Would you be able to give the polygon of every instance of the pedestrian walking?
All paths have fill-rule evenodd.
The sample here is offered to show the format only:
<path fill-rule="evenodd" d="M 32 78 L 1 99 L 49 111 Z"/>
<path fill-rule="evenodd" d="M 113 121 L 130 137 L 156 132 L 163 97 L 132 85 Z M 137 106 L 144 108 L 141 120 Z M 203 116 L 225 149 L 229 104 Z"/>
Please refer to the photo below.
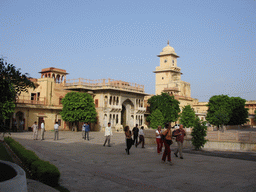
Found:
<path fill-rule="evenodd" d="M 104 143 L 103 146 L 105 146 L 108 141 L 108 147 L 112 147 L 110 145 L 110 138 L 113 134 L 112 133 L 111 123 L 109 122 L 107 127 L 105 129 L 105 136 L 106 138 Z"/>
<path fill-rule="evenodd" d="M 133 141 L 135 145 L 138 143 L 138 139 L 139 131 L 138 125 L 137 123 L 135 127 L 134 127 L 132 131 L 133 133 Z"/>
<path fill-rule="evenodd" d="M 20 122 L 20 131 L 22 132 L 24 128 L 24 121 L 22 119 Z"/>
<path fill-rule="evenodd" d="M 184 138 L 186 135 L 186 133 L 184 129 L 183 130 L 183 126 L 181 123 L 179 126 L 179 129 L 175 130 L 174 134 L 172 135 L 176 136 L 176 141 L 178 146 L 175 152 L 174 153 L 175 156 L 178 157 L 178 152 L 181 160 L 182 158 L 183 160 L 183 152 L 182 154 L 183 144 Z"/>
<path fill-rule="evenodd" d="M 56 120 L 54 127 L 54 140 L 59 140 L 59 125 L 57 121 Z"/>
<path fill-rule="evenodd" d="M 84 124 L 82 126 L 82 139 L 86 138 L 85 137 L 85 127 L 86 125 L 84 121 Z"/>
<path fill-rule="evenodd" d="M 165 148 L 162 158 L 162 162 L 165 163 L 166 159 L 167 156 L 167 160 L 170 165 L 172 165 L 171 158 L 171 151 L 170 146 L 172 143 L 172 136 L 171 127 L 170 125 L 166 125 L 167 128 L 162 134 L 164 138 L 163 137 L 163 141 Z"/>
<path fill-rule="evenodd" d="M 126 149 L 125 149 L 127 154 L 129 155 L 130 153 L 129 154 L 130 148 L 131 148 L 133 143 L 132 138 L 132 133 L 129 128 L 129 126 L 125 126 L 124 131 L 125 131 L 126 143 Z"/>
<path fill-rule="evenodd" d="M 89 135 L 90 127 L 88 123 L 86 121 L 85 126 L 85 135 L 84 139 L 86 140 L 86 137 L 89 142 Z"/>
<path fill-rule="evenodd" d="M 38 126 L 36 120 L 33 125 L 31 127 L 33 130 L 33 139 L 36 140 L 37 140 L 38 136 Z"/>
<path fill-rule="evenodd" d="M 142 144 L 142 148 L 146 148 L 144 146 L 145 141 L 144 138 L 144 130 L 143 132 L 144 128 L 142 125 L 139 131 L 139 144 L 138 142 L 135 146 L 137 147 L 141 142 Z"/>
<path fill-rule="evenodd" d="M 163 140 L 161 139 L 162 129 L 161 131 L 161 126 L 158 126 L 157 130 L 156 131 L 156 136 L 157 148 L 157 152 L 160 156 L 160 154 L 162 151 L 163 144 Z"/>
<path fill-rule="evenodd" d="M 44 140 L 44 136 L 45 128 L 44 120 L 42 120 L 41 127 L 41 140 Z"/>

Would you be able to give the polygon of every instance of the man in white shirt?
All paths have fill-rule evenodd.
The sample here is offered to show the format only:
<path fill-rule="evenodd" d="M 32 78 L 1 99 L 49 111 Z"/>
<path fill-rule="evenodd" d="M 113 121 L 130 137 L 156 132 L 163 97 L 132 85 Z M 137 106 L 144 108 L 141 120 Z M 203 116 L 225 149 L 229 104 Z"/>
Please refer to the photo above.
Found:
<path fill-rule="evenodd" d="M 105 136 L 106 138 L 103 146 L 105 146 L 105 145 L 107 142 L 108 140 L 108 147 L 112 147 L 110 145 L 110 138 L 113 134 L 112 133 L 111 123 L 109 122 L 107 127 L 105 129 Z"/>
<path fill-rule="evenodd" d="M 38 126 L 36 120 L 33 125 L 31 127 L 33 130 L 33 139 L 36 140 L 37 140 L 38 134 Z"/>
<path fill-rule="evenodd" d="M 57 120 L 54 126 L 54 132 L 55 130 L 54 135 L 54 140 L 58 139 L 57 140 L 60 138 L 59 137 L 59 130 L 58 132 L 59 126 Z"/>
<path fill-rule="evenodd" d="M 85 139 L 85 128 L 86 124 L 84 123 L 82 126 L 82 139 Z"/>
<path fill-rule="evenodd" d="M 41 140 L 44 140 L 44 136 L 45 128 L 44 120 L 42 120 L 41 127 Z"/>
<path fill-rule="evenodd" d="M 139 131 L 139 144 L 138 142 L 135 146 L 137 147 L 141 142 L 142 144 L 142 148 L 146 148 L 144 146 L 144 130 L 143 132 L 144 127 L 142 125 L 141 128 Z"/>

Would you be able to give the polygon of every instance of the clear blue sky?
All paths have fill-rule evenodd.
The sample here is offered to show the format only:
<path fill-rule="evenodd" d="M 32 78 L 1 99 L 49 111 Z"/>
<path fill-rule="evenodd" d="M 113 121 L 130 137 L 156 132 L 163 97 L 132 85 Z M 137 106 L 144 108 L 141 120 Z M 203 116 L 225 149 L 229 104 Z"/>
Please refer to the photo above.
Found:
<path fill-rule="evenodd" d="M 147 0 L 119 0 L 114 1 L 96 0 L 76 0 L 72 1 L 38 0 L 25 1 L 13 0 L 0 0 L 0 54 L 10 63 L 21 69 L 23 73 L 28 72 L 33 78 L 40 78 L 39 72 L 42 68 L 51 67 L 66 69 L 69 74 L 66 79 L 71 79 L 81 77 L 91 79 L 109 78 L 144 84 L 146 93 L 155 94 L 155 75 L 152 71 L 160 64 L 157 56 L 167 44 L 167 39 L 180 57 L 177 63 L 183 74 L 181 79 L 191 84 L 191 96 L 202 101 L 208 101 L 211 96 L 221 94 L 229 94 L 229 96 L 239 96 L 248 100 L 256 100 L 256 45 L 255 40 L 256 0 L 182 0 L 178 1 L 168 0 L 157 1 Z"/>

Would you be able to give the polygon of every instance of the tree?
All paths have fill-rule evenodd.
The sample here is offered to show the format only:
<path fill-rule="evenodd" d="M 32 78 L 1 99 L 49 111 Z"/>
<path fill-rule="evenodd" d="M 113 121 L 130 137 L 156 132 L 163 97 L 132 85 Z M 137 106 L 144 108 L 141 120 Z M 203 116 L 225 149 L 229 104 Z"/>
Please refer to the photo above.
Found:
<path fill-rule="evenodd" d="M 188 105 L 184 107 L 183 108 L 180 118 L 180 123 L 184 125 L 184 127 L 188 127 L 187 128 L 195 126 L 194 125 L 194 124 L 196 116 L 194 111 L 193 110 L 190 105 Z"/>
<path fill-rule="evenodd" d="M 175 99 L 174 100 L 174 96 L 171 96 L 166 93 L 162 93 L 161 95 L 156 95 L 152 97 L 148 100 L 148 102 L 150 105 L 150 110 L 151 114 L 157 109 L 160 110 L 164 118 L 164 122 L 166 123 L 170 122 L 174 122 L 178 120 L 180 110 L 179 105 L 179 101 Z M 151 115 L 150 116 L 147 120 L 151 120 Z"/>
<path fill-rule="evenodd" d="M 62 100 L 63 108 L 61 112 L 60 113 L 64 121 L 75 123 L 76 127 L 78 122 L 96 122 L 96 117 L 97 115 L 94 103 L 92 96 L 87 93 L 77 92 L 68 92 Z M 76 129 L 77 131 L 77 126 Z"/>
<path fill-rule="evenodd" d="M 16 97 L 20 95 L 20 93 L 24 91 L 26 92 L 29 87 L 34 88 L 35 88 L 35 86 L 33 82 L 31 82 L 29 78 L 27 73 L 23 74 L 19 71 L 21 70 L 16 68 L 13 64 L 7 64 L 7 62 L 4 62 L 4 58 L 0 58 L 0 121 L 3 122 L 3 120 L 10 118 L 10 115 L 14 112 L 15 106 L 14 102 Z"/>
<path fill-rule="evenodd" d="M 208 141 L 205 138 L 205 137 L 207 134 L 207 129 L 206 122 L 201 122 L 198 117 L 197 117 L 195 121 L 194 127 L 191 134 L 192 138 L 192 143 L 196 150 L 198 150 L 202 148 L 205 144 Z"/>
<path fill-rule="evenodd" d="M 250 109 L 245 108 L 245 106 L 246 100 L 239 97 L 231 97 L 230 100 L 230 107 L 232 110 L 232 114 L 228 123 L 230 125 L 240 125 L 246 123 L 246 122 L 250 120 L 248 120 L 248 110 Z"/>
<path fill-rule="evenodd" d="M 150 123 L 151 121 L 150 126 L 154 129 L 158 129 L 156 128 L 160 125 L 162 127 L 164 127 L 164 118 L 160 110 L 158 109 L 156 109 L 151 115 L 151 119 Z"/>
<path fill-rule="evenodd" d="M 230 120 L 229 114 L 224 110 L 222 109 L 223 110 L 218 110 L 214 112 L 214 117 L 212 119 L 219 128 L 220 124 L 222 127 L 223 132 L 224 130 L 224 125 L 227 125 Z"/>
<path fill-rule="evenodd" d="M 229 97 L 226 95 L 217 95 L 212 97 L 211 97 L 208 104 L 208 109 L 206 119 L 208 122 L 219 127 L 221 125 L 228 125 L 226 124 L 233 125 L 240 125 L 245 123 L 249 120 L 247 119 L 248 115 L 248 109 L 245 108 L 245 102 L 247 101 L 239 97 Z"/>
<path fill-rule="evenodd" d="M 254 121 L 256 121 L 256 109 L 254 112 L 255 116 L 254 114 L 255 118 L 254 116 Z"/>

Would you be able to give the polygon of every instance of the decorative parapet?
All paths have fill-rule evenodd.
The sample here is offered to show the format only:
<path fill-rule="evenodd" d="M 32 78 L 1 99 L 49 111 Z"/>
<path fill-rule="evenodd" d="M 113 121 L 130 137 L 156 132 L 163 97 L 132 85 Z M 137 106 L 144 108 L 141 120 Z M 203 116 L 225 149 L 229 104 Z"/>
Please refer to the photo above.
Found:
<path fill-rule="evenodd" d="M 46 105 L 46 98 L 44 97 L 40 97 L 34 98 L 30 96 L 20 96 L 17 98 L 16 99 L 15 103 L 20 104 L 25 104 L 40 105 Z"/>
<path fill-rule="evenodd" d="M 252 132 L 232 131 L 225 132 L 217 131 L 207 131 L 207 134 L 206 139 L 208 139 L 210 141 L 218 141 L 233 142 L 250 143 L 255 143 L 256 145 L 256 132 Z"/>
<path fill-rule="evenodd" d="M 134 91 L 144 93 L 144 85 L 140 85 L 135 83 L 131 83 L 118 80 L 110 79 L 103 79 L 93 80 L 81 78 L 77 78 L 79 79 L 70 79 L 66 81 L 65 86 L 65 87 L 69 88 L 68 87 L 82 86 L 81 87 L 93 90 L 104 89 L 108 88 L 119 89 L 126 91 Z"/>

